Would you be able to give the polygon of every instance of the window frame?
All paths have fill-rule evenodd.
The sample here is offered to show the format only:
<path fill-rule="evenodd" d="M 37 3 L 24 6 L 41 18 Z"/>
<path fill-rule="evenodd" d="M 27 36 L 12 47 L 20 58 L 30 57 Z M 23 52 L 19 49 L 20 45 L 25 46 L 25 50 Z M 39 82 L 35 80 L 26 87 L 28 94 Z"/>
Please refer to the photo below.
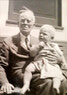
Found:
<path fill-rule="evenodd" d="M 62 3 L 61 5 L 62 0 L 56 0 L 56 21 L 57 25 L 54 25 L 53 22 L 55 23 L 55 20 L 53 18 L 49 18 L 37 16 L 34 17 L 36 17 L 36 21 L 35 26 L 40 27 L 41 25 L 46 23 L 47 21 L 47 24 L 51 24 L 51 25 L 55 26 L 55 28 L 63 29 L 62 24 L 62 15 L 61 10 L 62 12 L 61 8 L 62 10 Z M 14 11 L 14 0 L 9 0 L 9 6 L 8 19 L 6 22 L 10 24 L 16 24 L 17 25 L 18 24 L 18 20 L 15 19 L 18 18 L 19 14 L 15 12 Z M 38 23 L 38 21 L 39 21 L 39 22 Z"/>

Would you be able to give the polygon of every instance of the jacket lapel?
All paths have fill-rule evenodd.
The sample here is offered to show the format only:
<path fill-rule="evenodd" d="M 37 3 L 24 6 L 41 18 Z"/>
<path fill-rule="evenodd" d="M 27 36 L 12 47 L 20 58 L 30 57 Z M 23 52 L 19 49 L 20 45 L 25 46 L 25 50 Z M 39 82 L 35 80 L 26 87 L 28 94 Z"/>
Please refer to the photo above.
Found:
<path fill-rule="evenodd" d="M 18 52 L 21 52 L 22 48 L 26 51 L 29 52 L 29 51 L 25 45 L 21 42 L 20 33 L 14 38 L 15 40 L 15 44 L 18 48 Z"/>
<path fill-rule="evenodd" d="M 29 51 L 23 46 L 23 48 L 20 43 L 20 35 L 19 34 L 17 35 L 12 37 L 12 42 L 10 46 L 10 49 L 12 53 L 19 57 L 24 58 L 29 58 L 29 54 L 28 56 Z M 24 53 L 21 52 L 25 52 L 26 54 L 25 56 Z"/>
<path fill-rule="evenodd" d="M 20 52 L 21 53 L 22 48 L 27 52 L 28 52 L 30 51 L 26 48 L 28 47 L 25 47 L 23 43 L 21 45 L 20 33 L 18 34 L 17 35 L 12 37 L 12 39 L 11 48 L 16 52 Z M 37 44 L 39 42 L 38 38 L 34 37 L 31 35 L 30 36 L 30 41 L 31 45 Z"/>

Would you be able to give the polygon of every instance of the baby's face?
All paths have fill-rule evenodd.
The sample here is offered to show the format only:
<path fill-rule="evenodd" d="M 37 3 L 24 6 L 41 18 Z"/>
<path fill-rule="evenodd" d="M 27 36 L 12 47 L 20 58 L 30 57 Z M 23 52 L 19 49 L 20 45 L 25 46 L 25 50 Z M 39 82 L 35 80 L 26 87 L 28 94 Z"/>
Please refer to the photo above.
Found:
<path fill-rule="evenodd" d="M 44 30 L 41 30 L 39 35 L 39 39 L 40 41 L 49 42 L 51 39 L 50 33 Z"/>

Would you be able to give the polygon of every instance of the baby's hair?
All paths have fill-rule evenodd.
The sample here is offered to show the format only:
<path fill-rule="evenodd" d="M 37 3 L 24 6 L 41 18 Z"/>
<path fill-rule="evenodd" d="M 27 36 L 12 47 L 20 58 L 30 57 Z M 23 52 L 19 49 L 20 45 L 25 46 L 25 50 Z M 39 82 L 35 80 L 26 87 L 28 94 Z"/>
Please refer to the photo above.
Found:
<path fill-rule="evenodd" d="M 48 24 L 43 24 L 45 25 L 41 26 L 40 31 L 49 32 L 52 40 L 53 38 L 54 40 L 54 35 L 56 30 L 53 26 Z"/>

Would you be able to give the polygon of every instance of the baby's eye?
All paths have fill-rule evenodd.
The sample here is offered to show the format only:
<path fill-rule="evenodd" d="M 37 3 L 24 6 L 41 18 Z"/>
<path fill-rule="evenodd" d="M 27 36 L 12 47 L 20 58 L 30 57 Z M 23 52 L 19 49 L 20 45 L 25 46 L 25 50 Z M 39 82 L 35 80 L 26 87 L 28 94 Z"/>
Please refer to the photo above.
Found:
<path fill-rule="evenodd" d="M 41 31 L 40 34 L 42 34 Z"/>
<path fill-rule="evenodd" d="M 28 20 L 27 19 L 27 23 L 30 23 L 32 21 Z"/>
<path fill-rule="evenodd" d="M 40 33 L 43 35 L 48 35 L 45 33 Z"/>
<path fill-rule="evenodd" d="M 42 33 L 45 35 L 46 35 L 46 33 Z"/>
<path fill-rule="evenodd" d="M 47 33 L 45 32 L 40 32 L 40 35 L 47 35 Z"/>

